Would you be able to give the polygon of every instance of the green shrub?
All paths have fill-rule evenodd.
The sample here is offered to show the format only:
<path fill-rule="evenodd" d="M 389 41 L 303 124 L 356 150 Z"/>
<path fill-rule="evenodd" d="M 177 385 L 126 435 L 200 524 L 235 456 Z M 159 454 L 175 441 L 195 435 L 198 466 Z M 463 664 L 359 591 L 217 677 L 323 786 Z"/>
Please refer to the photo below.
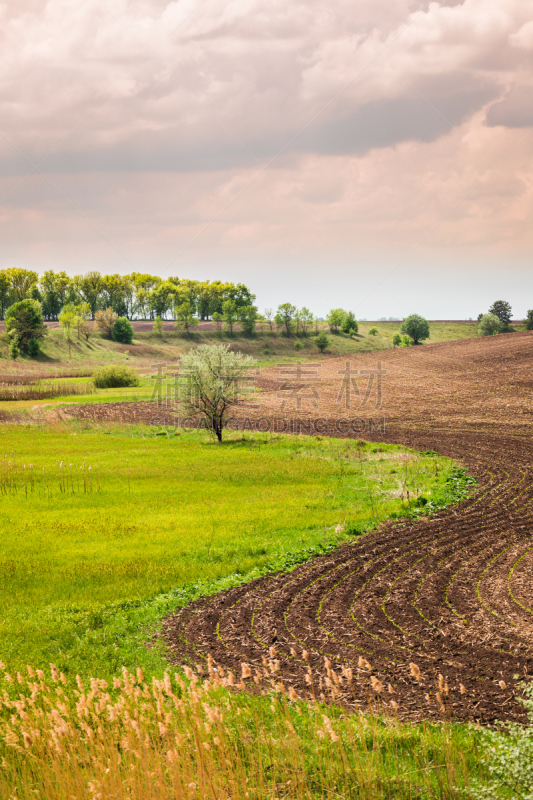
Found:
<path fill-rule="evenodd" d="M 358 332 L 358 324 L 356 320 L 353 312 L 350 311 L 345 313 L 341 326 L 343 332 L 351 336 Z"/>
<path fill-rule="evenodd" d="M 32 299 L 25 299 L 12 305 L 5 314 L 5 328 L 12 341 L 10 352 L 12 358 L 22 355 L 34 356 L 39 352 L 38 340 L 46 334 L 46 329 L 43 321 L 41 303 Z"/>
<path fill-rule="evenodd" d="M 477 800 L 492 800 L 492 798 L 515 798 L 525 800 L 533 796 L 533 684 L 521 684 L 511 689 L 523 688 L 525 697 L 518 700 L 525 706 L 528 716 L 528 725 L 513 723 L 498 723 L 496 729 L 480 729 L 485 752 L 484 760 L 489 773 L 489 782 L 475 780 L 466 795 Z"/>
<path fill-rule="evenodd" d="M 409 336 L 408 335 L 404 335 L 402 338 L 403 345 L 404 347 L 408 347 L 411 345 L 411 341 Z"/>
<path fill-rule="evenodd" d="M 298 351 L 302 349 L 303 345 L 301 341 L 300 340 L 296 340 L 294 344 L 295 349 Z"/>
<path fill-rule="evenodd" d="M 478 324 L 478 334 L 481 336 L 493 335 L 501 332 L 502 328 L 502 324 L 499 318 L 494 314 L 489 313 L 482 316 L 482 317 Z"/>
<path fill-rule="evenodd" d="M 528 310 L 526 314 L 526 330 L 533 330 L 533 310 Z"/>
<path fill-rule="evenodd" d="M 329 345 L 329 340 L 325 333 L 321 332 L 319 335 L 314 338 L 315 344 L 322 353 Z"/>
<path fill-rule="evenodd" d="M 412 314 L 405 319 L 401 328 L 402 333 L 407 334 L 413 341 L 415 345 L 430 337 L 430 330 L 429 325 L 426 319 L 417 314 Z"/>
<path fill-rule="evenodd" d="M 125 317 L 120 317 L 114 322 L 112 335 L 114 340 L 126 344 L 131 344 L 133 340 L 133 335 L 134 333 L 132 323 Z"/>
<path fill-rule="evenodd" d="M 106 366 L 95 371 L 92 376 L 94 384 L 97 388 L 119 388 L 139 385 L 139 378 L 137 372 L 132 368 L 121 366 Z"/>
<path fill-rule="evenodd" d="M 39 342 L 37 339 L 30 339 L 27 344 L 27 350 L 28 356 L 32 358 L 38 355 L 40 351 Z"/>
<path fill-rule="evenodd" d="M 402 344 L 402 338 L 400 334 L 396 332 L 393 337 L 392 342 L 394 347 L 399 346 Z"/>
<path fill-rule="evenodd" d="M 368 331 L 369 335 L 374 336 L 378 335 L 378 329 L 375 327 L 373 327 Z"/>

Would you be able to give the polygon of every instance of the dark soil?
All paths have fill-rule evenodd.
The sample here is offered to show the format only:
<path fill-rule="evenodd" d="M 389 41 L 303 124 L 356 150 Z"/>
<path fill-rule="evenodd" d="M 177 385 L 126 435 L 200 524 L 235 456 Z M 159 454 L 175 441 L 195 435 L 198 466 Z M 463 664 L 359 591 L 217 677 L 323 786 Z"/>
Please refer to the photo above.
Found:
<path fill-rule="evenodd" d="M 415 718 L 448 715 L 464 720 L 523 719 L 518 681 L 533 674 L 533 418 L 532 387 L 533 333 L 516 333 L 357 356 L 357 368 L 372 368 L 378 355 L 386 372 L 381 409 L 340 409 L 344 417 L 384 417 L 385 428 L 362 437 L 403 444 L 423 451 L 431 449 L 463 463 L 479 482 L 472 497 L 450 510 L 419 521 L 389 523 L 374 532 L 285 574 L 277 574 L 190 605 L 167 619 L 164 634 L 174 663 L 200 663 L 210 653 L 217 663 L 240 674 L 243 661 L 269 673 L 270 647 L 274 647 L 283 679 L 303 696 L 314 695 L 364 707 L 370 699 L 386 705 L 397 701 L 400 714 Z M 327 359 L 321 368 L 320 413 L 309 404 L 299 416 L 339 417 L 337 371 L 345 367 L 345 359 Z M 263 372 L 264 388 L 258 415 L 279 414 L 275 369 Z M 383 694 L 371 688 L 371 675 L 385 686 Z M 306 682 L 307 657 L 313 669 L 313 685 Z M 354 670 L 353 686 L 346 680 L 346 668 Z"/>

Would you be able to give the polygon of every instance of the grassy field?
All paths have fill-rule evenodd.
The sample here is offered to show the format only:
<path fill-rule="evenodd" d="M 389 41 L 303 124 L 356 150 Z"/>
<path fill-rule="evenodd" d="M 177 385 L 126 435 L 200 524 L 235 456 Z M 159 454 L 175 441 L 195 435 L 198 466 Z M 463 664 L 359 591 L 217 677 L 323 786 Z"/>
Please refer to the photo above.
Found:
<path fill-rule="evenodd" d="M 1 800 L 32 800 L 36 797 L 48 800 L 212 800 L 388 800 L 440 800 L 469 797 L 473 781 L 486 782 L 487 769 L 482 762 L 483 735 L 471 725 L 401 723 L 396 715 L 383 715 L 380 701 L 368 715 L 346 714 L 342 708 L 304 702 L 284 692 L 282 679 L 277 675 L 277 689 L 265 697 L 221 686 L 231 680 L 212 669 L 202 675 L 189 672 L 188 680 L 167 674 L 162 681 L 147 681 L 141 672 L 119 674 L 110 686 L 101 681 L 73 683 L 53 669 L 51 679 L 39 674 L 10 681 L 4 677 L 5 694 L 0 703 L 0 754 L 2 761 L 0 791 Z M 254 681 L 238 676 L 239 685 Z"/>
<path fill-rule="evenodd" d="M 39 409 L 67 404 L 89 404 L 107 402 L 143 401 L 151 399 L 153 384 L 151 375 L 156 373 L 155 365 L 159 363 L 175 364 L 183 352 L 204 343 L 230 343 L 233 348 L 257 358 L 259 368 L 306 359 L 355 355 L 360 352 L 376 351 L 392 348 L 392 336 L 399 331 L 400 323 L 360 323 L 359 335 L 353 339 L 344 334 L 333 335 L 329 333 L 330 345 L 324 356 L 319 353 L 312 337 L 288 338 L 279 334 L 272 335 L 265 331 L 253 337 L 218 335 L 217 331 L 203 330 L 186 337 L 171 328 L 161 337 L 150 331 L 137 333 L 133 345 L 122 345 L 97 335 L 92 336 L 89 342 L 74 340 L 70 356 L 68 346 L 59 329 L 52 329 L 43 344 L 43 351 L 36 360 L 19 359 L 15 362 L 0 356 L 0 384 L 4 375 L 39 375 L 39 386 L 86 384 L 93 370 L 101 365 L 120 364 L 131 366 L 140 372 L 141 379 L 138 387 L 114 390 L 96 390 L 84 395 L 62 396 L 59 391 L 52 399 L 0 400 L 0 411 L 27 414 Z M 436 323 L 431 326 L 431 343 L 476 336 L 476 325 L 469 323 Z M 77 371 L 84 376 L 79 378 L 60 376 Z M 377 328 L 378 335 L 369 335 L 368 330 L 373 327 Z M 296 341 L 302 345 L 300 351 L 295 348 Z"/>
<path fill-rule="evenodd" d="M 69 353 L 68 345 L 59 329 L 51 329 L 42 343 L 42 352 L 35 360 L 20 359 L 16 362 L 9 360 L 7 344 L 0 348 L 0 371 L 10 372 L 16 369 L 37 369 L 51 374 L 62 368 L 84 368 L 112 363 L 136 365 L 145 370 L 152 364 L 161 361 L 174 362 L 184 352 L 197 344 L 220 341 L 230 343 L 237 349 L 254 356 L 265 366 L 276 363 L 280 359 L 295 359 L 321 356 L 311 334 L 305 337 L 286 337 L 279 333 L 259 332 L 253 337 L 242 336 L 238 330 L 233 337 L 223 333 L 220 337 L 215 330 L 201 329 L 188 335 L 177 332 L 171 324 L 162 337 L 151 331 L 136 332 L 133 345 L 123 345 L 107 339 L 98 334 L 91 336 L 89 342 L 74 339 Z M 352 338 L 342 333 L 331 335 L 326 325 L 322 326 L 331 341 L 325 356 L 340 356 L 392 348 L 393 335 L 400 332 L 401 323 L 386 322 L 370 323 L 360 322 L 358 335 Z M 476 335 L 476 324 L 466 323 L 432 323 L 430 343 L 471 337 Z M 376 328 L 378 332 L 375 336 L 368 333 L 371 328 Z"/>
<path fill-rule="evenodd" d="M 411 504 L 420 494 L 439 504 L 449 488 L 450 462 L 440 457 L 406 453 L 398 447 L 319 438 L 230 434 L 221 446 L 200 431 L 160 437 L 151 429 L 85 429 L 74 427 L 56 430 L 10 426 L 0 429 L 0 499 L 4 531 L 0 546 L 0 658 L 14 670 L 29 662 L 39 666 L 54 661 L 64 672 L 110 676 L 121 666 L 162 669 L 161 655 L 144 647 L 146 632 L 143 627 L 191 596 L 244 580 L 278 562 L 282 566 L 303 551 L 305 557 L 335 542 L 354 537 L 388 517 L 407 510 L 407 488 Z"/>
<path fill-rule="evenodd" d="M 280 674 L 274 692 L 265 680 L 266 697 L 228 689 L 228 683 L 253 683 L 250 676 L 225 677 L 220 673 L 167 676 L 164 650 L 145 646 L 164 615 L 187 600 L 247 581 L 271 569 L 288 569 L 339 542 L 361 536 L 387 518 L 423 513 L 458 500 L 465 492 L 464 474 L 446 458 L 410 452 L 397 446 L 310 437 L 229 434 L 221 446 L 200 431 L 160 437 L 145 428 L 83 429 L 76 425 L 53 428 L 1 428 L 0 501 L 4 528 L 0 548 L 0 689 L 1 798 L 157 800 L 313 798 L 458 798 L 473 776 L 482 776 L 477 732 L 465 725 L 403 724 L 378 702 L 370 716 L 348 715 L 340 708 L 304 702 L 284 690 Z"/>

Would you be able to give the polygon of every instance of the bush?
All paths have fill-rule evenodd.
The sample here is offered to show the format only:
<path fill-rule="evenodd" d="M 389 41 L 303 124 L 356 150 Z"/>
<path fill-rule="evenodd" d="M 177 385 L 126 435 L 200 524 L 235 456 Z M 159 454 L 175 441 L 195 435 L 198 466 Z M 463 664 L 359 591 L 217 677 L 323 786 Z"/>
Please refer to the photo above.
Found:
<path fill-rule="evenodd" d="M 498 316 L 489 313 L 482 316 L 478 324 L 478 334 L 481 336 L 486 336 L 496 334 L 501 332 L 503 326 Z"/>
<path fill-rule="evenodd" d="M 314 340 L 316 345 L 320 351 L 320 352 L 324 352 L 329 345 L 329 340 L 325 333 L 322 332 L 316 336 Z"/>
<path fill-rule="evenodd" d="M 526 330 L 533 330 L 533 310 L 528 310 L 526 314 Z"/>
<path fill-rule="evenodd" d="M 393 337 L 392 342 L 394 347 L 400 346 L 402 343 L 402 338 L 399 333 L 395 333 Z"/>
<path fill-rule="evenodd" d="M 368 331 L 369 335 L 374 336 L 378 335 L 378 329 L 375 327 L 373 327 Z"/>
<path fill-rule="evenodd" d="M 295 349 L 298 351 L 302 349 L 303 345 L 301 341 L 300 340 L 296 340 L 294 344 Z"/>
<path fill-rule="evenodd" d="M 114 340 L 126 344 L 131 344 L 133 340 L 133 335 L 134 333 L 132 323 L 125 317 L 120 317 L 114 322 L 112 334 Z"/>
<path fill-rule="evenodd" d="M 27 344 L 27 352 L 29 357 L 33 357 L 37 356 L 40 351 L 39 342 L 37 339 L 30 339 Z"/>
<path fill-rule="evenodd" d="M 11 339 L 10 353 L 12 358 L 22 355 L 34 356 L 39 352 L 38 340 L 44 336 L 46 332 L 43 320 L 41 305 L 38 301 L 31 299 L 26 299 L 11 305 L 5 315 L 5 328 Z"/>
<path fill-rule="evenodd" d="M 98 388 L 119 388 L 139 385 L 139 378 L 137 372 L 131 368 L 122 366 L 107 366 L 99 369 L 94 372 L 92 377 L 94 385 Z"/>
<path fill-rule="evenodd" d="M 343 332 L 352 336 L 358 332 L 358 324 L 356 320 L 353 312 L 349 311 L 350 312 L 346 312 L 341 325 Z"/>
<path fill-rule="evenodd" d="M 344 319 L 347 313 L 341 308 L 336 309 L 332 309 L 328 314 L 326 318 L 327 323 L 329 326 L 332 333 L 337 334 L 342 325 Z"/>
<path fill-rule="evenodd" d="M 114 325 L 118 318 L 118 316 L 110 306 L 105 311 L 99 310 L 96 311 L 95 318 L 97 329 L 109 338 L 113 338 L 113 331 Z"/>
<path fill-rule="evenodd" d="M 12 338 L 9 348 L 9 355 L 12 360 L 16 360 L 20 355 L 20 351 L 16 338 Z"/>
<path fill-rule="evenodd" d="M 408 347 L 411 345 L 411 341 L 409 337 L 410 336 L 404 335 L 402 338 L 403 345 L 404 347 Z"/>
<path fill-rule="evenodd" d="M 404 320 L 401 329 L 402 333 L 407 334 L 413 341 L 415 345 L 430 337 L 430 332 L 429 325 L 426 319 L 417 314 L 412 314 Z"/>
<path fill-rule="evenodd" d="M 489 771 L 489 782 L 475 780 L 466 795 L 477 800 L 490 800 L 497 797 L 532 798 L 533 788 L 533 684 L 520 684 L 515 688 L 523 688 L 525 697 L 518 700 L 525 706 L 528 716 L 528 725 L 513 723 L 499 723 L 495 729 L 481 729 L 480 733 L 484 746 L 484 761 Z"/>

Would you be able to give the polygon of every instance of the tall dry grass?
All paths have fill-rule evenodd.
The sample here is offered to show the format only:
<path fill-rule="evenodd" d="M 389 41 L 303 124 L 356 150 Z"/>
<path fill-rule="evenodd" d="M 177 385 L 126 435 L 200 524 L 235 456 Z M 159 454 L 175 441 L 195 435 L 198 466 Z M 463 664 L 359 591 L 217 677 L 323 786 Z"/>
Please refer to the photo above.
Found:
<path fill-rule="evenodd" d="M 36 369 L 29 371 L 22 371 L 11 373 L 0 371 L 0 385 L 16 386 L 27 385 L 32 385 L 41 381 L 47 381 L 60 379 L 75 378 L 91 377 L 94 370 L 90 369 L 58 370 L 60 371 Z"/>
<path fill-rule="evenodd" d="M 186 682 L 179 674 L 146 681 L 140 669 L 135 675 L 125 670 L 111 684 L 94 678 L 84 683 L 78 676 L 75 687 L 52 665 L 50 679 L 28 667 L 26 676 L 4 674 L 0 714 L 1 797 L 12 800 L 127 800 L 256 800 L 334 798 L 448 798 L 461 796 L 473 766 L 466 761 L 472 753 L 472 731 L 445 723 L 439 726 L 404 724 L 395 716 L 349 714 L 339 708 L 304 702 L 271 669 L 267 682 L 263 671 L 244 663 L 238 677 L 209 661 L 207 670 L 184 668 Z"/>
<path fill-rule="evenodd" d="M 33 400 L 50 399 L 58 397 L 85 395 L 93 394 L 95 391 L 94 383 L 90 382 L 73 384 L 65 383 L 33 385 L 13 386 L 0 386 L 0 401 L 14 401 Z"/>

